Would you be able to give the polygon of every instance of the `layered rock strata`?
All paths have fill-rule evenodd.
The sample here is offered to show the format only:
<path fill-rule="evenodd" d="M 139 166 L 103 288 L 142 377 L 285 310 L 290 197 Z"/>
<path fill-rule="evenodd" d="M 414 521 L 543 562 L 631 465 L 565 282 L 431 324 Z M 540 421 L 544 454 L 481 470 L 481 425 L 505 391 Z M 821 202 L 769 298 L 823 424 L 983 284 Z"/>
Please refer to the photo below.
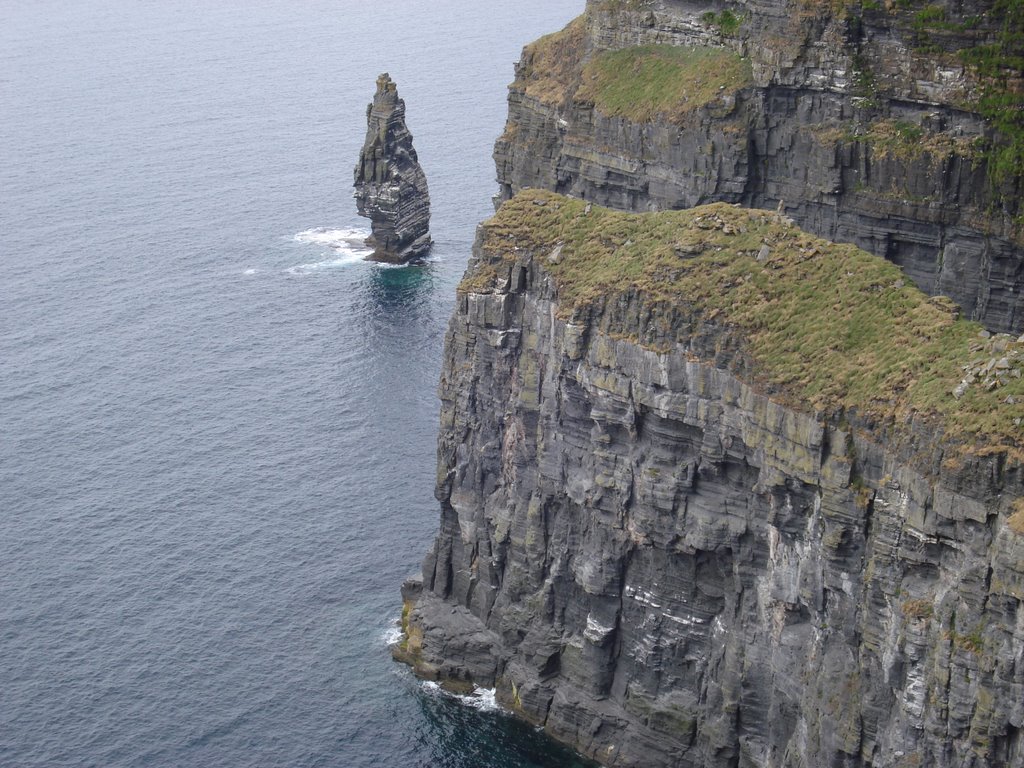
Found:
<path fill-rule="evenodd" d="M 369 258 L 379 261 L 399 263 L 423 257 L 432 245 L 429 233 L 430 203 L 427 182 L 413 145 L 413 138 L 405 123 L 405 103 L 398 95 L 397 86 L 385 72 L 377 80 L 375 97 L 367 109 L 367 134 L 355 171 L 355 196 L 359 215 L 371 219 L 371 236 L 365 241 L 374 251 Z"/>
<path fill-rule="evenodd" d="M 1006 3 L 977 0 L 955 4 L 918 1 L 826 4 L 789 0 L 698 3 L 685 0 L 589 0 L 586 14 L 564 31 L 526 48 L 510 90 L 508 125 L 494 148 L 502 201 L 523 188 L 545 188 L 624 210 L 640 211 L 684 208 L 717 200 L 784 211 L 807 230 L 832 240 L 852 243 L 897 263 L 924 292 L 952 296 L 970 317 L 999 332 L 1024 330 L 1024 238 L 1021 233 L 1021 177 L 993 174 L 985 148 L 1003 140 L 975 108 L 985 86 L 961 54 L 996 38 L 1007 19 Z M 631 114 L 591 84 L 614 52 L 660 48 L 729 52 L 750 66 L 750 80 L 740 86 L 722 83 L 720 96 L 682 109 L 655 109 L 648 115 Z M 1010 69 L 1006 77 L 1019 94 L 1022 79 Z M 644 91 L 643 70 L 636 69 L 635 93 Z M 628 82 L 628 67 L 617 75 Z"/>
<path fill-rule="evenodd" d="M 437 493 L 442 510 L 440 531 L 419 580 L 405 584 L 404 640 L 394 652 L 424 676 L 454 686 L 494 686 L 503 705 L 608 766 L 840 766 L 968 768 L 1022 765 L 1024 753 L 1024 480 L 1015 430 L 1024 396 L 1019 370 L 1000 386 L 973 384 L 956 399 L 951 390 L 976 357 L 1019 354 L 1017 340 L 980 334 L 947 303 L 929 301 L 864 255 L 804 236 L 783 216 L 712 205 L 675 219 L 613 218 L 597 207 L 544 193 L 523 193 L 482 226 L 446 338 Z M 846 318 L 857 316 L 886 339 L 845 337 Z M 929 368 L 930 353 L 908 362 L 920 344 L 950 350 L 948 362 Z M 901 320 L 875 327 L 866 319 L 883 304 Z M 792 311 L 823 296 L 823 311 L 815 318 Z M 775 338 L 794 338 L 794 349 L 784 350 Z M 884 386 L 857 388 L 877 376 Z"/>

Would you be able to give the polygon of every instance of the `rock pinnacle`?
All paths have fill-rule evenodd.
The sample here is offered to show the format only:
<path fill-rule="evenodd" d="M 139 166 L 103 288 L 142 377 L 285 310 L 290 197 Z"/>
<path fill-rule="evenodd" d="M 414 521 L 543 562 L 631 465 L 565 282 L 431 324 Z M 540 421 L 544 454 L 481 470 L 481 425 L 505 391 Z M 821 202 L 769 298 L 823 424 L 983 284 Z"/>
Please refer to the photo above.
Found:
<path fill-rule="evenodd" d="M 367 133 L 355 172 L 355 196 L 359 214 L 371 220 L 371 235 L 365 242 L 375 250 L 369 259 L 400 264 L 424 256 L 430 247 L 429 224 L 429 196 L 426 178 L 413 147 L 413 138 L 405 123 L 405 103 L 398 95 L 397 86 L 385 72 L 378 77 L 373 102 L 367 107 Z"/>

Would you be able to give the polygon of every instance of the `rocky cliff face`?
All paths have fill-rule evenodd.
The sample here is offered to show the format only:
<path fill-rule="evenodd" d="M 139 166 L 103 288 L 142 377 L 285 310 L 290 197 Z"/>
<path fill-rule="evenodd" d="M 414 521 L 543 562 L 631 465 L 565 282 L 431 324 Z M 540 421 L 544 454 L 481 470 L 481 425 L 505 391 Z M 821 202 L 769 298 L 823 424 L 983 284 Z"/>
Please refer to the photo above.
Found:
<path fill-rule="evenodd" d="M 818 3 L 801 0 L 743 0 L 733 3 L 699 3 L 686 0 L 589 0 L 586 14 L 564 31 L 526 48 L 510 90 L 508 125 L 495 150 L 502 200 L 527 187 L 546 188 L 628 211 L 677 209 L 719 200 L 770 209 L 780 206 L 806 230 L 835 241 L 850 242 L 897 263 L 924 292 L 952 296 L 970 317 L 1001 331 L 1024 329 L 1024 251 L 1020 220 L 1020 157 L 1007 170 L 993 167 L 991 147 L 1024 140 L 1000 135 L 979 105 L 990 87 L 964 52 L 997 49 L 1003 25 L 1020 25 L 1022 13 L 1014 2 L 975 0 L 963 3 L 885 2 Z M 632 85 L 634 98 L 655 73 L 642 67 L 643 57 L 657 57 L 666 49 L 728 53 L 750 68 L 745 82 L 712 82 L 720 63 L 679 77 L 690 80 L 678 103 L 655 103 L 646 111 L 626 108 L 615 99 L 615 85 Z M 1002 117 L 1020 126 L 1021 72 L 1008 65 L 1000 82 L 1018 101 Z M 711 86 L 713 97 L 692 99 L 693 92 Z"/>
<path fill-rule="evenodd" d="M 1017 438 L 1024 392 L 1018 364 L 1024 345 L 1009 337 L 987 337 L 944 303 L 923 298 L 882 261 L 805 236 L 780 215 L 715 206 L 688 213 L 621 217 L 546 193 L 523 193 L 482 227 L 446 339 L 437 493 L 442 509 L 440 532 L 418 581 L 404 587 L 406 640 L 394 651 L 422 674 L 454 686 L 495 686 L 504 705 L 608 766 L 925 766 L 967 768 L 1024 764 L 1024 481 Z M 958 400 L 950 392 L 964 372 L 1006 370 L 968 385 Z M 848 338 L 851 316 L 880 337 Z M 910 359 L 929 343 L 950 354 L 938 365 L 932 352 Z M 800 308 L 820 299 L 823 309 L 810 318 Z"/>
<path fill-rule="evenodd" d="M 429 195 L 426 179 L 413 146 L 412 137 L 405 123 L 405 105 L 389 75 L 385 73 L 378 78 L 374 99 L 367 109 L 367 134 L 355 172 L 355 196 L 359 215 L 371 218 L 371 234 L 366 244 L 374 249 L 371 260 L 400 263 L 424 256 L 430 247 L 429 224 Z"/>

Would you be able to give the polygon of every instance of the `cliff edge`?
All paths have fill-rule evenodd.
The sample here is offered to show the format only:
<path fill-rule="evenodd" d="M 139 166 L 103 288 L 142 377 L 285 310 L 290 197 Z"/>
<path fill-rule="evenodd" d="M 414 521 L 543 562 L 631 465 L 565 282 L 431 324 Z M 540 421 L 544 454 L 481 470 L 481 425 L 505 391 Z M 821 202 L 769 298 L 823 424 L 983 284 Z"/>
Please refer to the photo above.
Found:
<path fill-rule="evenodd" d="M 494 149 L 500 190 L 496 217 L 482 223 L 446 339 L 437 486 L 442 525 L 421 577 L 404 585 L 403 640 L 392 650 L 420 674 L 454 688 L 493 685 L 503 705 L 609 767 L 1007 768 L 1024 765 L 1024 352 L 1024 185 L 1024 2 L 1013 0 L 815 2 L 808 0 L 589 0 L 583 16 L 525 49 L 509 92 L 509 120 Z"/>
<path fill-rule="evenodd" d="M 754 0 L 695 2 L 688 0 L 589 0 L 586 12 L 565 29 L 526 48 L 509 91 L 509 123 L 494 149 L 502 200 L 527 187 L 548 189 L 625 211 L 682 209 L 719 200 L 773 210 L 780 207 L 806 230 L 833 241 L 849 242 L 898 264 L 923 292 L 952 296 L 968 316 L 999 332 L 1024 330 L 1024 208 L 1024 4 L 1017 0 L 903 0 L 832 2 L 805 0 Z"/>
<path fill-rule="evenodd" d="M 441 529 L 418 582 L 405 585 L 404 639 L 394 652 L 422 675 L 454 687 L 495 686 L 503 705 L 608 766 L 1015 766 L 1024 758 L 1024 488 L 1019 431 L 1024 415 L 1024 342 L 966 321 L 949 300 L 930 298 L 909 284 L 896 267 L 851 245 L 836 245 L 804 233 L 784 215 L 717 204 L 679 212 L 624 214 L 542 191 L 514 196 L 481 229 L 446 339 L 437 494 L 442 507 Z"/>

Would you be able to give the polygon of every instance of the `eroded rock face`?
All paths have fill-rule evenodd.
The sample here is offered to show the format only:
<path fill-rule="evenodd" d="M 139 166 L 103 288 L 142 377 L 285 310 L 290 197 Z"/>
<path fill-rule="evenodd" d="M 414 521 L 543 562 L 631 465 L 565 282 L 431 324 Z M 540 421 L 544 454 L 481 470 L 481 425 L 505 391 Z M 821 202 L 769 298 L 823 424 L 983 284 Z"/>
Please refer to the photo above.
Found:
<path fill-rule="evenodd" d="M 407 641 L 395 652 L 424 676 L 458 685 L 496 686 L 503 705 L 608 766 L 806 766 L 975 768 L 1024 765 L 1024 537 L 1006 523 L 1012 499 L 1024 495 L 1024 472 L 1001 457 L 978 457 L 951 463 L 930 427 L 890 442 L 883 426 L 857 420 L 830 423 L 775 403 L 744 378 L 747 366 L 728 328 L 686 314 L 686 307 L 653 306 L 631 289 L 562 320 L 556 284 L 545 266 L 559 251 L 535 252 L 503 237 L 478 241 L 457 307 L 446 338 L 437 493 L 442 509 L 440 533 L 423 566 L 423 581 L 405 585 Z M 481 288 L 473 279 L 499 253 L 509 262 L 490 285 Z"/>
<path fill-rule="evenodd" d="M 599 53 L 646 45 L 719 48 L 733 51 L 751 63 L 754 84 L 737 95 L 730 94 L 678 120 L 655 118 L 641 123 L 605 114 L 589 100 L 575 97 L 580 80 L 567 65 L 558 83 L 545 89 L 531 87 L 553 65 L 528 47 L 510 90 L 508 125 L 495 147 L 501 201 L 527 187 L 548 189 L 623 210 L 638 211 L 683 208 L 719 200 L 774 210 L 779 205 L 806 230 L 837 242 L 850 242 L 899 264 L 922 291 L 951 296 L 968 316 L 999 332 L 1024 330 L 1024 250 L 1019 222 L 1020 179 L 993 184 L 980 149 L 992 131 L 969 107 L 978 87 L 954 51 L 987 41 L 991 32 L 975 21 L 991 17 L 991 1 L 976 0 L 951 8 L 943 28 L 923 32 L 919 14 L 926 4 L 867 3 L 835 13 L 833 5 L 786 0 L 742 0 L 736 3 L 696 3 L 683 0 L 590 0 L 577 41 L 559 52 L 559 61 L 574 57 L 580 66 Z M 720 20 L 726 11 L 740 24 L 726 35 Z"/>
<path fill-rule="evenodd" d="M 734 328 L 687 309 L 687 300 L 655 302 L 627 285 L 565 315 L 555 277 L 565 253 L 553 239 L 516 237 L 500 227 L 481 232 L 446 340 L 437 490 L 441 527 L 419 580 L 404 586 L 406 639 L 394 652 L 424 676 L 456 686 L 495 686 L 504 705 L 610 767 L 998 768 L 1024 765 L 1024 469 L 1005 454 L 980 450 L 954 456 L 935 424 L 917 415 L 898 425 L 851 411 L 824 418 L 766 389 Z M 896 263 L 926 292 L 949 294 L 991 329 L 1019 330 L 1024 323 L 1024 270 L 1013 190 L 996 193 L 977 143 L 991 131 L 968 107 L 976 84 L 951 52 L 985 36 L 987 0 L 948 6 L 940 30 L 923 42 L 920 9 L 912 3 L 864 3 L 858 8 L 782 0 L 751 0 L 710 6 L 682 0 L 590 0 L 584 19 L 550 51 L 527 50 L 509 94 L 509 123 L 495 150 L 502 200 L 527 187 L 550 189 L 622 210 L 647 211 L 724 201 L 779 211 L 813 233 L 857 244 Z M 687 111 L 636 119 L 606 114 L 583 91 L 582 67 L 600 52 L 662 44 L 727 49 L 750 63 L 751 82 Z"/>
<path fill-rule="evenodd" d="M 371 235 L 366 242 L 374 250 L 371 260 L 401 263 L 424 256 L 432 245 L 429 233 L 430 202 L 426 179 L 413 147 L 412 136 L 405 123 L 405 103 L 398 95 L 397 86 L 386 72 L 378 78 L 374 99 L 367 109 L 367 134 L 355 172 L 355 196 L 359 214 L 371 220 Z"/>

